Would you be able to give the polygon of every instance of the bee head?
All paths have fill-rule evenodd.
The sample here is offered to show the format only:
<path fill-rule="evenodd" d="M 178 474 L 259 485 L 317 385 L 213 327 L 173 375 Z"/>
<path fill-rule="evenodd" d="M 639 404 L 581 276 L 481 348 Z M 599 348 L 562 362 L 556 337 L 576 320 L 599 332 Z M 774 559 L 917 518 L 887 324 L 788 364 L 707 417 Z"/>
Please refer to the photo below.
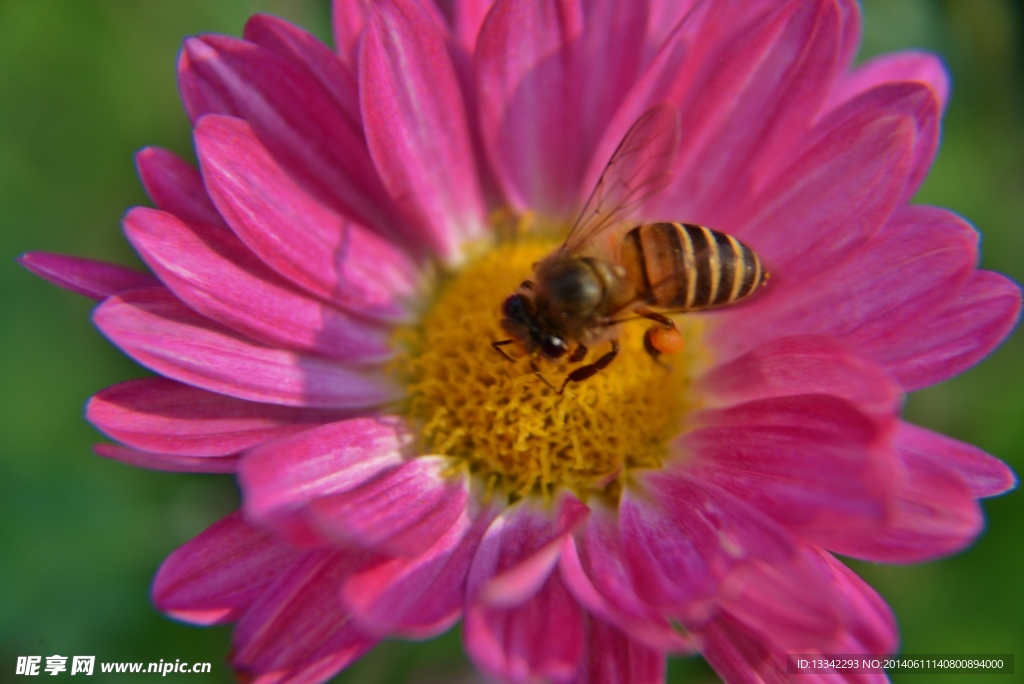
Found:
<path fill-rule="evenodd" d="M 504 330 L 527 348 L 531 352 L 538 350 L 546 357 L 550 359 L 557 359 L 563 356 L 568 352 L 569 348 L 566 342 L 558 336 L 546 331 L 539 322 L 533 310 L 532 302 L 522 294 L 513 294 L 506 299 L 502 306 L 503 317 L 501 324 Z"/>

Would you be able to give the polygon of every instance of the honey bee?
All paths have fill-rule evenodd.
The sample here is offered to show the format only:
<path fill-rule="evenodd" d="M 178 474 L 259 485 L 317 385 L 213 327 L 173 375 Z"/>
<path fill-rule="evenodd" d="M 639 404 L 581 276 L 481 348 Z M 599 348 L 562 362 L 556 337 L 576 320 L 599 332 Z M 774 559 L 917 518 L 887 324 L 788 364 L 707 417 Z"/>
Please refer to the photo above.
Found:
<path fill-rule="evenodd" d="M 516 342 L 530 355 L 532 370 L 553 389 L 536 366 L 535 359 L 582 361 L 591 347 L 608 339 L 611 349 L 592 362 L 572 370 L 557 391 L 561 394 L 569 383 L 584 381 L 609 366 L 620 350 L 615 331 L 622 322 L 640 317 L 653 321 L 643 340 L 651 357 L 680 352 L 684 342 L 670 314 L 701 311 L 733 304 L 752 296 L 770 277 L 756 253 L 733 236 L 698 225 L 678 222 L 630 223 L 628 214 L 668 184 L 679 146 L 680 120 L 675 106 L 663 104 L 646 111 L 632 126 L 617 147 L 562 246 L 533 266 L 534 274 L 503 302 L 501 325 L 509 339 L 492 342 L 494 349 L 513 360 L 501 347 Z"/>

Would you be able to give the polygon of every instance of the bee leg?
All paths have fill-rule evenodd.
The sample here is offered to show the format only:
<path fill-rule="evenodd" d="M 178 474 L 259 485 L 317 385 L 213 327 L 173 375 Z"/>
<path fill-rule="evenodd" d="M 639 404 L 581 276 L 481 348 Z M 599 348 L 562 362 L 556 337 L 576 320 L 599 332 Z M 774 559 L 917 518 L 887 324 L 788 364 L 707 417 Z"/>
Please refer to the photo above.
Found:
<path fill-rule="evenodd" d="M 611 341 L 611 350 L 600 357 L 593 363 L 576 369 L 567 376 L 558 392 L 560 394 L 564 393 L 565 388 L 569 382 L 579 382 L 587 379 L 604 369 L 609 365 L 619 352 L 619 346 L 617 340 Z"/>
<path fill-rule="evenodd" d="M 500 347 L 511 343 L 514 341 L 511 339 L 505 339 L 507 340 L 495 341 L 491 343 L 492 348 L 494 349 L 507 359 L 510 362 L 515 362 L 515 360 L 506 352 Z"/>
<path fill-rule="evenodd" d="M 583 360 L 589 350 L 584 345 L 580 344 L 573 352 L 568 359 L 568 363 L 577 363 Z"/>
<path fill-rule="evenodd" d="M 665 329 L 672 329 L 676 328 L 676 323 L 672 318 L 654 311 L 645 307 L 640 307 L 635 312 L 638 316 L 649 319 L 661 324 Z"/>
<path fill-rule="evenodd" d="M 555 386 L 551 382 L 546 379 L 537 367 L 535 359 L 531 357 L 530 361 L 530 365 L 533 373 L 551 389 L 555 391 Z"/>

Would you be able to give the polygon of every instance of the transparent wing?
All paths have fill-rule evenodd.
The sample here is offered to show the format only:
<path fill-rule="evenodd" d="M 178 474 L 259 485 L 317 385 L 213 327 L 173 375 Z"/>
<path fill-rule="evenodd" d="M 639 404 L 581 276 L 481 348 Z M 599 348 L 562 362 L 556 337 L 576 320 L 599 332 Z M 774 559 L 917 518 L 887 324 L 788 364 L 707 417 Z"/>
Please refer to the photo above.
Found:
<path fill-rule="evenodd" d="M 671 179 L 671 169 L 675 161 L 680 141 L 680 118 L 677 108 L 670 104 L 662 104 L 648 110 L 632 125 L 614 152 L 566 239 L 562 246 L 562 250 L 577 251 L 608 229 L 629 218 L 631 212 L 647 199 L 667 185 Z"/>

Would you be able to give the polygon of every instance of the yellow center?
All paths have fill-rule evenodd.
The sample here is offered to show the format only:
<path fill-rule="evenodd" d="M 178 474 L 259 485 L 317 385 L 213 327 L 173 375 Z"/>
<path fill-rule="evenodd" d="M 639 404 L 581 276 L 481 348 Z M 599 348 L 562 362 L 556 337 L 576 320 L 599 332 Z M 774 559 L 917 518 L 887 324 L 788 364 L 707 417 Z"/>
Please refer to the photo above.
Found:
<path fill-rule="evenodd" d="M 583 382 L 569 384 L 561 396 L 533 373 L 526 352 L 515 343 L 504 347 L 515 360 L 511 362 L 490 346 L 492 342 L 508 338 L 500 326 L 500 305 L 532 272 L 531 265 L 555 249 L 557 243 L 535 237 L 496 246 L 449 277 L 442 278 L 432 305 L 417 326 L 400 330 L 396 342 L 401 352 L 394 370 L 407 389 L 406 415 L 417 429 L 422 454 L 447 455 L 463 462 L 486 483 L 487 492 L 517 498 L 533 494 L 548 498 L 558 487 L 567 487 L 583 498 L 599 493 L 615 499 L 630 468 L 660 467 L 666 457 L 668 441 L 678 433 L 682 416 L 690 408 L 687 390 L 694 366 L 700 362 L 699 323 L 678 319 L 686 345 L 683 352 L 657 362 L 643 349 L 643 334 L 652 322 L 640 319 L 619 325 L 620 353 L 606 369 Z M 568 372 L 608 352 L 608 343 L 591 350 L 584 360 L 576 364 L 536 359 L 539 370 L 552 385 L 560 387 Z"/>

